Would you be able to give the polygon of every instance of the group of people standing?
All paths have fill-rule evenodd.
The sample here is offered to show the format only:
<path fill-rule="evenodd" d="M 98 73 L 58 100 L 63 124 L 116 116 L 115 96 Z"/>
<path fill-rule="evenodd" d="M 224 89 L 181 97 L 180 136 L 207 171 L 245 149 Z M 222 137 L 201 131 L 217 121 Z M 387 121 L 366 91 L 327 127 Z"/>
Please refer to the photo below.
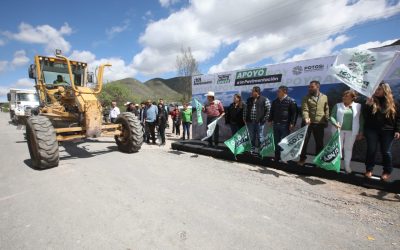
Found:
<path fill-rule="evenodd" d="M 210 92 L 207 96 L 208 100 L 203 109 L 207 114 L 207 124 L 224 114 L 226 123 L 230 128 L 233 136 L 241 127 L 246 125 L 250 136 L 252 147 L 251 154 L 258 154 L 264 135 L 264 128 L 267 123 L 273 130 L 276 151 L 274 161 L 279 162 L 281 149 L 278 144 L 281 140 L 292 132 L 300 114 L 302 118 L 302 126 L 308 125 L 308 128 L 298 164 L 302 166 L 306 163 L 307 148 L 312 134 L 314 138 L 316 155 L 324 149 L 324 138 L 325 130 L 331 122 L 335 131 L 339 128 L 344 160 L 344 168 L 347 173 L 351 173 L 351 161 L 354 141 L 365 138 L 367 143 L 367 150 L 365 164 L 366 168 L 365 176 L 371 179 L 379 144 L 382 157 L 383 172 L 380 178 L 386 182 L 393 170 L 391 149 L 394 139 L 400 139 L 400 105 L 395 102 L 390 86 L 386 83 L 381 83 L 372 97 L 362 104 L 355 102 L 358 94 L 352 90 L 344 91 L 342 98 L 342 102 L 335 104 L 330 113 L 327 96 L 320 92 L 320 83 L 316 81 L 311 81 L 308 88 L 308 93 L 302 100 L 300 111 L 294 99 L 288 96 L 288 89 L 285 85 L 278 88 L 276 99 L 271 102 L 261 95 L 260 88 L 256 86 L 252 89 L 251 97 L 244 102 L 239 94 L 234 95 L 233 101 L 224 113 L 223 107 L 220 101 L 214 99 L 214 93 Z M 214 134 L 214 143 L 218 143 L 219 129 L 217 125 Z M 208 145 L 212 146 L 211 138 Z"/>
<path fill-rule="evenodd" d="M 339 128 L 343 153 L 345 172 L 351 173 L 351 163 L 354 141 L 365 138 L 367 143 L 367 151 L 365 163 L 366 168 L 365 176 L 371 179 L 379 144 L 382 157 L 383 172 L 381 176 L 381 180 L 387 180 L 392 172 L 392 155 L 391 150 L 394 139 L 400 139 L 400 105 L 395 102 L 390 86 L 386 83 L 381 83 L 372 97 L 367 99 L 363 104 L 355 102 L 358 94 L 352 90 L 348 90 L 343 93 L 342 102 L 335 104 L 330 112 L 327 96 L 320 91 L 320 82 L 311 80 L 308 87 L 308 94 L 303 97 L 300 110 L 294 99 L 288 96 L 288 87 L 280 86 L 277 90 L 277 97 L 271 103 L 269 99 L 263 96 L 258 86 L 253 87 L 249 98 L 244 102 L 239 94 L 235 94 L 232 102 L 225 110 L 222 102 L 215 98 L 215 93 L 210 91 L 206 94 L 207 100 L 201 111 L 206 114 L 206 121 L 207 125 L 225 115 L 225 122 L 230 128 L 232 135 L 244 126 L 247 126 L 252 146 L 251 153 L 257 155 L 260 150 L 260 145 L 264 138 L 266 123 L 272 128 L 275 142 L 275 154 L 274 161 L 280 162 L 281 147 L 277 144 L 294 130 L 299 114 L 302 118 L 302 126 L 308 125 L 308 128 L 298 164 L 302 166 L 306 163 L 308 145 L 312 134 L 315 142 L 315 155 L 323 150 L 325 130 L 331 122 L 335 131 Z M 192 122 L 192 110 L 187 102 L 180 111 L 178 106 L 173 107 L 170 112 L 161 98 L 158 103 L 149 100 L 139 105 L 132 103 L 126 103 L 127 111 L 135 114 L 140 120 L 144 128 L 145 142 L 155 144 L 156 140 L 155 133 L 157 129 L 161 139 L 161 145 L 165 145 L 165 132 L 170 114 L 172 121 L 172 132 L 179 136 L 181 124 L 183 128 L 182 140 L 190 139 L 190 129 Z M 208 144 L 212 147 L 218 146 L 219 138 L 219 124 L 215 128 L 213 136 L 208 138 Z M 109 115 L 111 122 L 115 121 L 120 112 L 116 102 L 112 102 L 112 108 Z"/>

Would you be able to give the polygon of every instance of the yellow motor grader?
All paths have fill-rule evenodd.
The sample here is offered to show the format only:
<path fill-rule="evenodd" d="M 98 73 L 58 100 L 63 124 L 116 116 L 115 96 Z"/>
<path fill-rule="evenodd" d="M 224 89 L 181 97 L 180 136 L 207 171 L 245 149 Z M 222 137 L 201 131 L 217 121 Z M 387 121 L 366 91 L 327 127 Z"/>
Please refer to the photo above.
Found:
<path fill-rule="evenodd" d="M 130 153 L 139 151 L 143 142 L 143 131 L 139 120 L 134 114 L 126 112 L 119 115 L 115 123 L 103 123 L 102 105 L 96 96 L 102 91 L 104 68 L 112 65 L 108 64 L 100 65 L 97 70 L 97 84 L 93 83 L 94 74 L 88 71 L 88 66 L 85 62 L 71 61 L 57 49 L 55 57 L 39 56 L 34 56 L 34 64 L 30 65 L 28 72 L 30 78 L 35 80 L 35 86 L 40 99 L 39 115 L 28 118 L 26 126 L 26 137 L 33 168 L 43 169 L 58 166 L 59 160 L 59 143 L 64 141 L 87 138 L 94 138 L 102 136 L 113 136 L 120 151 Z"/>

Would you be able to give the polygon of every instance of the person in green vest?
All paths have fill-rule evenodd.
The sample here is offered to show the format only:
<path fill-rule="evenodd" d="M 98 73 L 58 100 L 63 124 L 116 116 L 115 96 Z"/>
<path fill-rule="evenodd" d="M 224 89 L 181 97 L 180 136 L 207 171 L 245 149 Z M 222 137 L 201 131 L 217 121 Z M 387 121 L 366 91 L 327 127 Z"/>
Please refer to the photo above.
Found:
<path fill-rule="evenodd" d="M 352 171 L 350 165 L 352 156 L 353 146 L 356 139 L 362 139 L 363 123 L 363 117 L 361 114 L 361 104 L 353 102 L 357 99 L 356 92 L 352 90 L 348 90 L 343 93 L 342 102 L 337 104 L 333 107 L 332 112 L 330 119 L 334 126 L 334 132 L 336 132 L 336 129 L 340 129 L 340 137 L 341 147 L 343 151 L 344 157 L 344 165 L 346 173 L 351 173 Z"/>
<path fill-rule="evenodd" d="M 187 139 L 190 139 L 190 127 L 192 123 L 192 108 L 191 110 L 188 106 L 188 102 L 183 105 L 183 109 L 181 113 L 182 117 L 183 133 L 182 140 L 185 140 L 185 135 L 187 135 Z"/>

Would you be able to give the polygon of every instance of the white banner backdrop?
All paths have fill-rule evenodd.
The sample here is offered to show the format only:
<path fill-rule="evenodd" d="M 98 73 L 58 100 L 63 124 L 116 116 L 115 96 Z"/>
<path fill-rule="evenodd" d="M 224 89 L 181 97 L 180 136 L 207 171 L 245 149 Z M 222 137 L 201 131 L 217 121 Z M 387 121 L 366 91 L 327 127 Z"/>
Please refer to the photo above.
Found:
<path fill-rule="evenodd" d="M 310 81 L 317 80 L 321 82 L 321 88 L 324 93 L 328 95 L 329 100 L 334 103 L 340 101 L 342 91 L 346 86 L 330 75 L 328 71 L 336 59 L 336 56 L 329 56 L 325 57 L 317 58 L 307 60 L 269 65 L 261 68 L 232 71 L 205 75 L 193 76 L 192 81 L 192 95 L 202 103 L 206 100 L 205 94 L 209 91 L 214 91 L 217 99 L 221 101 L 225 107 L 229 106 L 232 101 L 234 93 L 241 93 L 244 102 L 249 97 L 252 86 L 260 86 L 263 95 L 271 99 L 275 98 L 276 89 L 281 85 L 285 85 L 289 87 L 289 95 L 297 101 L 299 108 L 301 99 L 307 92 L 307 87 Z M 390 84 L 392 88 L 394 97 L 400 100 L 400 58 L 397 58 L 383 79 Z M 202 139 L 206 134 L 206 115 L 202 113 L 204 124 L 200 127 L 194 120 L 193 125 L 193 139 Z M 217 123 L 221 126 L 220 131 L 220 140 L 221 142 L 231 137 L 230 130 L 225 123 L 223 118 Z M 354 157 L 360 160 L 365 156 L 365 142 L 356 142 Z M 400 51 L 400 46 L 392 46 L 383 48 L 373 49 L 375 51 Z M 400 155 L 394 155 L 394 163 L 400 167 Z M 331 135 L 330 129 L 326 129 L 325 137 L 326 143 Z M 393 146 L 393 151 L 400 150 L 400 143 L 396 142 Z M 309 149 L 312 154 L 314 149 L 313 140 L 310 140 Z M 299 128 L 301 121 L 300 117 L 296 127 Z"/>

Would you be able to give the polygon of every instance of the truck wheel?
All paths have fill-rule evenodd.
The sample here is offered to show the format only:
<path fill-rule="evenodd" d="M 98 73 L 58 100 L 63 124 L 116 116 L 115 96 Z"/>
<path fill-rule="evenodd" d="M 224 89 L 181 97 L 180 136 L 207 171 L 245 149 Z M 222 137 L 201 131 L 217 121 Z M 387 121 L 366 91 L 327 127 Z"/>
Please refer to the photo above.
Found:
<path fill-rule="evenodd" d="M 27 119 L 26 128 L 26 134 L 29 151 L 33 167 L 39 169 L 44 169 L 58 166 L 59 160 L 59 149 L 58 142 L 56 138 L 56 133 L 53 126 L 51 122 L 47 117 L 41 116 L 34 116 Z"/>
<path fill-rule="evenodd" d="M 122 125 L 122 131 L 121 135 L 115 136 L 116 142 L 120 151 L 128 153 L 138 152 L 140 149 L 143 142 L 143 133 L 142 126 L 139 121 L 137 117 L 133 114 L 128 112 L 124 112 L 117 117 L 116 123 Z"/>

